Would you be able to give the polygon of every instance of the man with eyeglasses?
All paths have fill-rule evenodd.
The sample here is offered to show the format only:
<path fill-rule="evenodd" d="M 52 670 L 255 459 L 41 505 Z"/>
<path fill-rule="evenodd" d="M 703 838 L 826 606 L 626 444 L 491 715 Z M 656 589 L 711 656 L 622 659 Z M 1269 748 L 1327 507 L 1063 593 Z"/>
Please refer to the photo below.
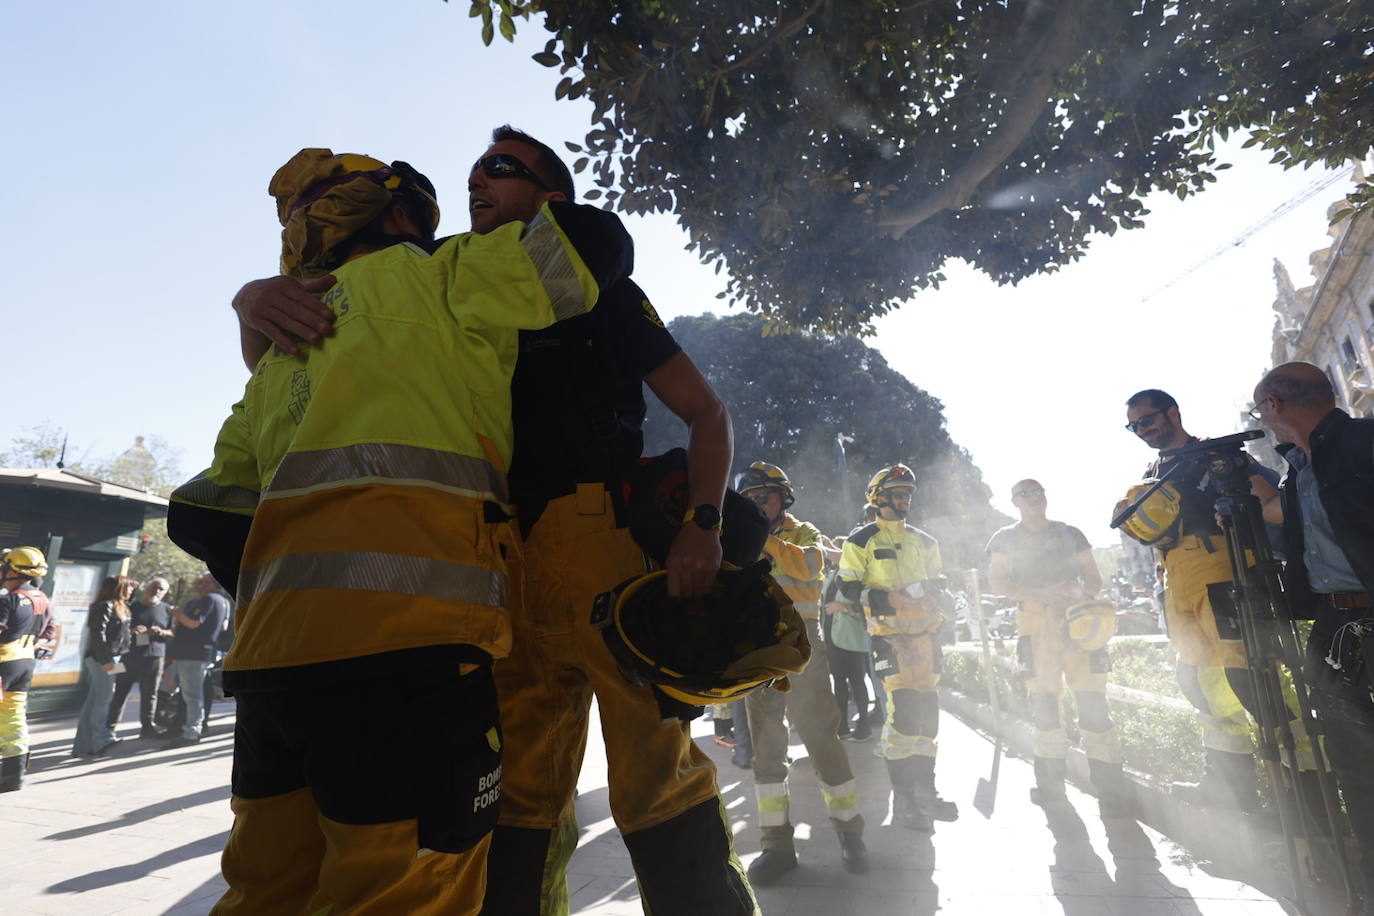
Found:
<path fill-rule="evenodd" d="M 1286 558 L 1285 587 L 1290 609 L 1299 619 L 1313 619 L 1304 669 L 1314 710 L 1325 725 L 1325 747 L 1338 782 L 1361 854 L 1360 866 L 1366 914 L 1374 911 L 1374 702 L 1370 663 L 1374 656 L 1374 462 L 1374 418 L 1352 418 L 1337 407 L 1330 378 L 1316 365 L 1297 362 L 1280 365 L 1266 374 L 1254 391 L 1253 416 L 1275 433 L 1289 468 L 1278 493 L 1264 504 L 1266 521 L 1283 523 Z"/>
<path fill-rule="evenodd" d="M 524 541 L 524 600 L 512 595 L 513 653 L 495 665 L 505 749 L 500 816 L 489 853 L 485 915 L 502 916 L 567 913 L 566 868 L 579 839 L 572 800 L 585 746 L 592 695 L 598 701 L 607 760 L 611 812 L 629 850 L 642 897 L 655 916 L 756 913 L 757 908 L 724 818 L 713 764 L 692 740 L 688 723 L 663 716 L 650 688 L 630 685 L 621 674 L 589 618 L 595 596 L 646 570 L 645 554 L 629 535 L 620 482 L 643 450 L 644 384 L 684 421 L 688 431 L 689 503 L 696 511 L 672 544 L 667 563 L 670 594 L 689 598 L 705 594 L 720 567 L 719 514 L 733 452 L 728 412 L 700 372 L 673 339 L 642 289 L 628 279 L 604 291 L 594 311 L 540 331 L 522 332 L 512 389 L 514 455 L 508 478 Z M 470 226 L 479 235 L 532 218 L 544 202 L 574 199 L 572 175 L 553 150 L 528 134 L 503 125 L 472 169 L 468 181 Z M 248 285 L 236 299 L 250 367 L 270 341 L 291 349 L 323 339 L 334 315 L 309 293 L 323 290 L 274 280 Z"/>
<path fill-rule="evenodd" d="M 748 876 L 755 885 L 771 884 L 797 866 L 787 786 L 788 721 L 797 731 L 810 757 L 832 824 L 839 836 L 843 864 L 849 872 L 864 874 L 868 869 L 859 794 L 847 756 L 836 732 L 841 718 L 830 687 L 830 673 L 825 652 L 814 652 L 806 670 L 789 678 L 790 691 L 754 691 L 745 699 L 753 744 L 755 789 L 762 836 L 762 853 L 749 865 Z M 794 601 L 799 614 L 811 623 L 814 638 L 818 638 L 826 547 L 819 529 L 787 512 L 794 500 L 794 488 L 782 468 L 758 460 L 737 477 L 736 490 L 756 502 L 772 526 L 764 551 L 773 563 L 772 575 Z"/>
<path fill-rule="evenodd" d="M 1177 676 L 1185 696 L 1197 709 L 1202 728 L 1206 760 L 1203 780 L 1194 787 L 1176 787 L 1195 803 L 1254 811 L 1259 805 L 1251 726 L 1245 711 L 1255 709 L 1239 623 L 1229 592 L 1232 578 L 1225 540 L 1216 518 L 1216 494 L 1201 463 L 1196 463 L 1170 478 L 1181 499 L 1171 547 L 1161 551 L 1165 577 L 1165 615 L 1169 638 L 1178 655 Z M 1163 390 L 1149 389 L 1136 392 L 1127 402 L 1127 429 L 1150 447 L 1161 452 L 1201 441 L 1183 428 L 1178 402 Z M 1250 478 L 1253 491 L 1264 501 L 1276 491 L 1257 468 Z M 1148 467 L 1144 478 L 1154 478 L 1170 459 L 1159 459 Z M 1124 499 L 1117 506 L 1117 512 L 1128 502 Z"/>
<path fill-rule="evenodd" d="M 1105 692 L 1110 660 L 1105 646 L 1091 653 L 1079 648 L 1064 634 L 1065 612 L 1072 604 L 1096 597 L 1103 583 L 1088 540 L 1077 527 L 1048 519 L 1046 492 L 1039 482 L 1026 478 L 1013 486 L 1012 499 L 1021 521 L 995 532 L 988 544 L 990 586 L 994 592 L 1019 602 L 1018 655 L 1030 697 L 1034 732 L 1036 786 L 1031 791 L 1031 802 L 1041 805 L 1064 801 L 1068 739 L 1060 717 L 1060 696 L 1064 682 L 1074 693 L 1083 745 L 1103 816 L 1123 815 L 1127 809 L 1119 735 L 1109 713 Z"/>

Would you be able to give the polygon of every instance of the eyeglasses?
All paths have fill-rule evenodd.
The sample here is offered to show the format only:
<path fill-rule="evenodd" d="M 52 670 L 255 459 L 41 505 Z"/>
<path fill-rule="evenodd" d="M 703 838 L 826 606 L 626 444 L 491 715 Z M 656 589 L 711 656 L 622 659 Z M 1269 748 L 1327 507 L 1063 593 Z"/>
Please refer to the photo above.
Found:
<path fill-rule="evenodd" d="M 1272 400 L 1279 403 L 1281 400 L 1271 394 L 1259 401 L 1251 408 L 1246 412 L 1250 417 L 1258 421 L 1262 419 L 1259 412 L 1261 405 L 1268 401 Z"/>
<path fill-rule="evenodd" d="M 497 153 L 478 159 L 474 164 L 471 173 L 481 169 L 487 177 L 495 179 L 520 178 L 530 181 L 542 190 L 553 193 L 554 189 L 545 184 L 537 175 L 515 156 L 507 153 Z"/>
<path fill-rule="evenodd" d="M 769 488 L 759 488 L 750 491 L 746 494 L 748 498 L 758 505 L 762 505 L 766 503 L 772 493 L 780 491 Z"/>
<path fill-rule="evenodd" d="M 1167 408 L 1154 411 L 1143 415 L 1134 421 L 1129 422 L 1125 424 L 1125 429 L 1133 433 L 1143 429 L 1149 429 L 1155 425 L 1158 417 L 1162 414 L 1166 413 Z"/>
<path fill-rule="evenodd" d="M 1046 492 L 1043 487 L 1038 487 L 1013 491 L 1013 496 L 1022 498 L 1042 495 Z"/>

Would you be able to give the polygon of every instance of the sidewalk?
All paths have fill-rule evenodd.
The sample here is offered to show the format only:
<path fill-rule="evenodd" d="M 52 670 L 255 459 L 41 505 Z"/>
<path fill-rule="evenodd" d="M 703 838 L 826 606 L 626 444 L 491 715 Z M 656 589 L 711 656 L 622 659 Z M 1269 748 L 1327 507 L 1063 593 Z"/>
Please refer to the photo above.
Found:
<path fill-rule="evenodd" d="M 863 877 L 846 873 L 803 747 L 792 748 L 792 809 L 801 866 L 778 885 L 757 890 L 766 916 L 923 916 L 927 914 L 1110 914 L 1254 916 L 1284 912 L 1270 897 L 1238 881 L 1210 873 L 1184 850 L 1135 821 L 1101 821 L 1093 799 L 1069 788 L 1072 806 L 1051 818 L 1028 802 L 1031 768 L 1024 761 L 1003 759 L 993 817 L 986 819 L 970 805 L 979 779 L 988 775 L 992 750 L 985 739 L 947 714 L 942 720 L 939 773 L 942 793 L 960 805 L 961 819 L 938 826 L 934 837 L 887 826 L 887 778 L 882 762 L 872 755 L 873 742 L 846 745 L 860 785 L 873 870 Z M 24 791 L 0 796 L 0 911 L 9 916 L 36 914 L 205 914 L 223 889 L 217 859 L 232 819 L 227 805 L 233 705 L 217 704 L 208 736 L 198 746 L 162 751 L 159 742 L 127 740 L 106 759 L 92 762 L 67 759 L 75 724 L 72 716 L 33 723 L 34 765 Z M 610 818 L 600 735 L 592 732 L 577 799 L 582 838 L 568 875 L 573 912 L 585 916 L 638 916 L 641 912 L 627 853 Z M 698 721 L 693 731 L 720 768 L 722 792 L 736 833 L 737 850 L 747 864 L 759 851 L 751 775 L 730 765 L 727 751 L 711 742 L 710 723 Z M 137 735 L 137 722 L 125 722 L 121 735 Z"/>

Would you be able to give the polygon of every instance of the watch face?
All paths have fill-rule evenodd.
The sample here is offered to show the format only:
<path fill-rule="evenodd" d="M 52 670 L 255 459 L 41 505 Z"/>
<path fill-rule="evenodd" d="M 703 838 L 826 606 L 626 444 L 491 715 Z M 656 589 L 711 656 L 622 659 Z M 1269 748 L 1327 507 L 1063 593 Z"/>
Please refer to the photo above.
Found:
<path fill-rule="evenodd" d="M 720 523 L 720 512 L 715 506 L 708 504 L 704 504 L 693 509 L 693 516 L 692 520 L 699 526 L 704 529 L 713 529 Z"/>

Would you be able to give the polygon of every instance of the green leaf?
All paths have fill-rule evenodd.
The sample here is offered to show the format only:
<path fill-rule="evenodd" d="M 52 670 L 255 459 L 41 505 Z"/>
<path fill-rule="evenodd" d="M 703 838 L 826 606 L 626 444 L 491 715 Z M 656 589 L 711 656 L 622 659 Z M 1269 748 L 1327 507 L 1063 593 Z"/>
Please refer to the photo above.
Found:
<path fill-rule="evenodd" d="M 555 98 L 560 99 L 567 95 L 572 85 L 573 81 L 573 77 L 564 77 L 557 85 L 555 89 Z"/>
<path fill-rule="evenodd" d="M 584 199 L 591 200 L 600 199 L 603 193 L 602 190 L 593 188 L 587 191 L 582 195 Z"/>
<path fill-rule="evenodd" d="M 581 157 L 575 161 L 572 170 L 574 174 L 580 174 L 587 166 L 589 162 L 589 157 Z"/>
<path fill-rule="evenodd" d="M 579 153 L 583 151 L 583 147 L 580 145 L 569 141 L 565 141 L 565 146 L 570 152 Z"/>
<path fill-rule="evenodd" d="M 509 42 L 513 42 L 516 32 L 515 22 L 509 13 L 504 12 L 501 14 L 499 26 L 501 35 Z"/>
<path fill-rule="evenodd" d="M 486 21 L 483 25 L 481 35 L 482 40 L 484 45 L 490 46 L 494 38 L 494 27 L 492 21 Z"/>
<path fill-rule="evenodd" d="M 553 67 L 558 66 L 561 60 L 558 55 L 551 52 L 540 52 L 532 55 L 532 59 L 543 66 L 548 67 Z"/>

